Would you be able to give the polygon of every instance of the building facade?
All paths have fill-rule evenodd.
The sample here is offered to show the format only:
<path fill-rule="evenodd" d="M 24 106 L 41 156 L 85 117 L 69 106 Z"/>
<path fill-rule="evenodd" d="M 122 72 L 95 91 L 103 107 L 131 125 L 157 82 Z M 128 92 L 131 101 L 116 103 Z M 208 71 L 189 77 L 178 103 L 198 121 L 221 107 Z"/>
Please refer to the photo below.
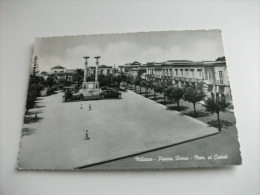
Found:
<path fill-rule="evenodd" d="M 154 62 L 143 65 L 142 64 L 142 68 L 145 67 L 145 79 L 149 81 L 171 82 L 175 86 L 182 88 L 189 86 L 193 86 L 209 95 L 213 92 L 225 95 L 231 95 L 229 80 L 227 70 L 225 58 L 221 57 L 214 61 L 201 61 L 195 62 L 187 60 L 170 60 L 165 62 L 159 63 Z M 141 71 L 140 66 L 139 69 L 132 69 L 133 70 L 128 72 L 134 76 L 138 75 L 138 70 Z"/>
<path fill-rule="evenodd" d="M 50 74 L 51 73 L 56 73 L 65 72 L 66 68 L 59 65 L 56 66 L 51 68 Z"/>
<path fill-rule="evenodd" d="M 100 65 L 98 68 L 98 74 L 103 75 L 108 75 L 113 74 L 113 68 L 112 66 Z M 91 66 L 90 68 L 89 66 L 89 74 L 91 75 L 95 75 L 96 67 Z"/>
<path fill-rule="evenodd" d="M 76 81 L 76 69 L 67 69 L 64 67 L 58 65 L 58 66 L 53 67 L 48 75 L 48 76 L 52 76 L 58 79 L 64 79 L 71 82 L 71 83 L 75 83 Z"/>

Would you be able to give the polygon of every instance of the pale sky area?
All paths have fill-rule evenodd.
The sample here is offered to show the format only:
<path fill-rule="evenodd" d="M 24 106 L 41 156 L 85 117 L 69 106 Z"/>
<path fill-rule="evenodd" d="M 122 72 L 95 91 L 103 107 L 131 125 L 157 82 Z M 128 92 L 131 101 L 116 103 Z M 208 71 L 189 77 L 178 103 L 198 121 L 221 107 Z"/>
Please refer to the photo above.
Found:
<path fill-rule="evenodd" d="M 44 38 L 36 38 L 34 46 L 34 57 L 36 54 L 39 58 L 39 67 L 40 71 L 50 71 L 50 68 L 55 66 L 60 65 L 68 69 L 84 68 L 85 61 L 84 56 L 89 56 L 88 63 L 89 66 L 95 66 L 96 63 L 95 56 L 102 56 L 99 60 L 101 65 L 116 66 L 137 61 L 143 64 L 149 62 L 162 62 L 170 60 L 180 60 L 203 61 L 213 61 L 220 57 L 224 56 L 224 54 L 220 30 L 202 30 L 198 31 L 176 31 L 154 32 L 148 32 L 116 34 L 87 35 L 77 36 L 71 36 Z"/>

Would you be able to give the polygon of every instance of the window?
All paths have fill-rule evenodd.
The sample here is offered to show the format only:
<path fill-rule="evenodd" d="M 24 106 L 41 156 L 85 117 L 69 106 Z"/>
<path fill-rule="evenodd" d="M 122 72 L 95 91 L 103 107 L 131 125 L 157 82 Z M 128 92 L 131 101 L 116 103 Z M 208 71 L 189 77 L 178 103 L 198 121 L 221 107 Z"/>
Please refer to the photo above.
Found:
<path fill-rule="evenodd" d="M 107 70 L 107 74 L 110 74 L 110 70 Z"/>
<path fill-rule="evenodd" d="M 210 72 L 212 71 L 208 72 L 208 79 L 211 80 L 212 80 L 212 72 Z"/>
<path fill-rule="evenodd" d="M 202 76 L 202 70 L 200 69 L 196 70 L 198 71 L 198 77 L 201 78 Z"/>
<path fill-rule="evenodd" d="M 181 76 L 183 77 L 183 69 L 180 69 Z"/>
<path fill-rule="evenodd" d="M 188 69 L 185 69 L 185 76 L 188 77 Z"/>
<path fill-rule="evenodd" d="M 223 84 L 223 72 L 221 71 L 219 71 L 220 84 Z"/>
<path fill-rule="evenodd" d="M 178 69 L 175 69 L 175 76 L 178 76 Z"/>
<path fill-rule="evenodd" d="M 194 69 L 191 69 L 191 78 L 194 78 Z"/>
<path fill-rule="evenodd" d="M 212 85 L 208 85 L 208 92 L 212 92 L 213 90 L 213 86 Z"/>
<path fill-rule="evenodd" d="M 219 78 L 222 79 L 223 77 L 223 72 L 221 71 L 219 71 Z"/>

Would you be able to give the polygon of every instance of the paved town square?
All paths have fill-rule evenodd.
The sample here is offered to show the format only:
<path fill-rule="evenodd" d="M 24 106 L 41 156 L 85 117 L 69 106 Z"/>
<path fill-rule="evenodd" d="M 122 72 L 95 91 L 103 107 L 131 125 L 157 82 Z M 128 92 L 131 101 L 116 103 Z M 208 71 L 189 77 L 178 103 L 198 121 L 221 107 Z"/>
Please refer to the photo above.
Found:
<path fill-rule="evenodd" d="M 241 158 L 237 133 L 235 125 L 234 109 L 226 63 L 222 45 L 221 34 L 219 30 L 208 31 L 135 33 L 66 37 L 40 38 L 35 40 L 35 44 L 29 79 L 18 166 L 19 169 L 52 170 L 105 169 L 166 168 L 235 165 L 241 164 Z M 176 55 L 174 47 L 179 48 L 181 45 L 182 51 Z M 203 44 L 209 37 L 212 41 L 207 45 Z"/>
<path fill-rule="evenodd" d="M 217 128 L 209 127 L 204 123 L 186 116 L 181 116 L 178 112 L 166 111 L 165 107 L 130 91 L 123 93 L 122 99 L 111 99 L 62 103 L 62 92 L 48 97 L 43 97 L 39 102 L 39 108 L 32 109 L 32 112 L 39 112 L 37 115 L 40 121 L 29 124 L 25 124 L 24 128 L 36 129 L 32 135 L 24 137 L 21 144 L 22 149 L 18 165 L 24 168 L 42 169 L 46 168 L 50 169 L 54 168 L 59 169 L 71 169 L 124 157 L 148 151 L 218 133 Z M 88 132 L 89 140 L 85 140 L 86 129 Z M 89 103 L 93 108 L 89 111 Z M 80 108 L 82 103 L 83 110 Z"/>

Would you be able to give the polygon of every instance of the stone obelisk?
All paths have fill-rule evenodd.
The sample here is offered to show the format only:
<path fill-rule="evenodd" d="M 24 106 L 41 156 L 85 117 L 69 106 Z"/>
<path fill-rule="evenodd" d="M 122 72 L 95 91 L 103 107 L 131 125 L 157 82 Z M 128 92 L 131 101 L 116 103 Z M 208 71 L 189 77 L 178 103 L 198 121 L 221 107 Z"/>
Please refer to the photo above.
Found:
<path fill-rule="evenodd" d="M 85 64 L 84 78 L 84 80 L 82 81 L 86 82 L 87 81 L 88 71 L 88 61 L 87 61 L 89 57 L 87 56 L 83 57 L 86 59 Z"/>
<path fill-rule="evenodd" d="M 97 56 L 93 58 L 96 58 L 97 62 L 96 60 L 96 65 L 95 78 L 95 88 L 98 89 L 99 87 L 98 76 L 99 64 L 98 59 L 101 57 L 99 56 Z"/>
<path fill-rule="evenodd" d="M 87 74 L 88 70 L 88 61 L 87 61 L 89 57 L 87 56 L 86 56 L 82 58 L 86 59 L 85 64 L 84 79 L 83 77 L 82 89 L 84 90 L 88 89 L 87 76 L 88 72 Z"/>

